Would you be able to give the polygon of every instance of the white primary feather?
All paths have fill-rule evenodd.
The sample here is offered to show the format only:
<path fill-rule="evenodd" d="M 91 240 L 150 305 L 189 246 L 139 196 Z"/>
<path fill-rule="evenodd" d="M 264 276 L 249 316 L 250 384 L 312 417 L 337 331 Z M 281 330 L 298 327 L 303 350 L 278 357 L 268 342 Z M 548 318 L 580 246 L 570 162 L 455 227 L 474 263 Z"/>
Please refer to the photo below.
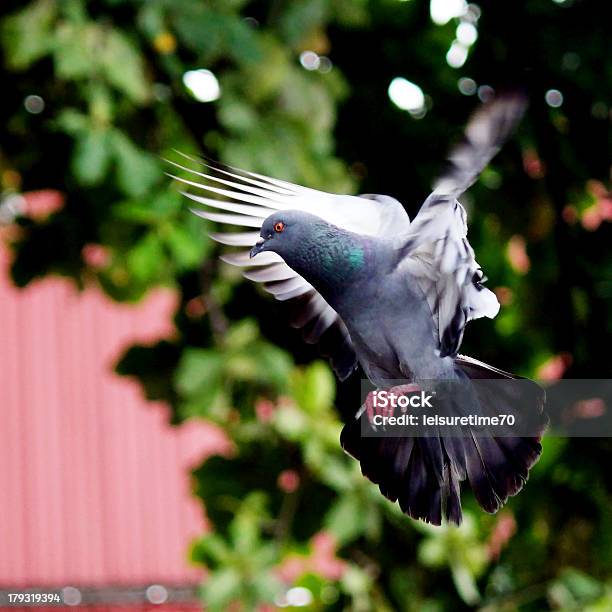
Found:
<path fill-rule="evenodd" d="M 208 172 L 201 172 L 171 161 L 173 166 L 203 180 L 193 180 L 170 174 L 172 178 L 191 187 L 208 192 L 209 197 L 186 193 L 187 197 L 206 207 L 245 215 L 249 218 L 241 223 L 239 217 L 219 219 L 219 214 L 211 211 L 194 209 L 195 213 L 207 219 L 255 228 L 255 217 L 264 219 L 277 210 L 301 210 L 318 216 L 328 222 L 355 233 L 376 236 L 394 236 L 406 231 L 409 225 L 409 219 L 400 203 L 392 198 L 385 198 L 378 200 L 355 196 L 333 194 L 296 185 L 254 173 L 241 171 L 231 172 L 201 161 Z M 219 188 L 209 182 L 222 183 L 232 189 Z M 214 173 L 220 173 L 234 180 L 221 178 Z M 193 157 L 183 156 L 192 161 L 197 161 Z"/>

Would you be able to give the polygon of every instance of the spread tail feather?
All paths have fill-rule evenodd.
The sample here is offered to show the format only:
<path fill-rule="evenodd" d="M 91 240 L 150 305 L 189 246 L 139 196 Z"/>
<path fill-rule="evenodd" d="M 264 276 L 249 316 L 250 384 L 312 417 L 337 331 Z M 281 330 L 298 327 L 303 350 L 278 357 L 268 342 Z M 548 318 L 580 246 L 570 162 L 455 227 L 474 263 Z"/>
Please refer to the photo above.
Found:
<path fill-rule="evenodd" d="M 485 413 L 497 413 L 523 411 L 537 416 L 537 430 L 532 437 L 500 437 L 477 435 L 471 428 L 466 428 L 456 437 L 441 436 L 433 430 L 427 437 L 363 437 L 361 431 L 361 419 L 356 419 L 345 425 L 341 435 L 341 443 L 345 451 L 359 461 L 363 475 L 378 485 L 383 495 L 394 502 L 398 501 L 403 512 L 413 518 L 440 526 L 443 517 L 449 522 L 459 525 L 462 520 L 460 486 L 465 480 L 469 483 L 480 506 L 489 513 L 495 513 L 504 505 L 509 497 L 517 494 L 525 484 L 530 468 L 537 462 L 542 450 L 540 439 L 548 421 L 543 412 L 545 393 L 535 382 L 526 380 L 514 389 L 519 391 L 516 395 L 499 393 L 498 387 L 479 384 L 476 388 L 478 400 Z M 468 357 L 456 356 L 455 369 L 458 378 L 483 381 L 520 378 Z"/>

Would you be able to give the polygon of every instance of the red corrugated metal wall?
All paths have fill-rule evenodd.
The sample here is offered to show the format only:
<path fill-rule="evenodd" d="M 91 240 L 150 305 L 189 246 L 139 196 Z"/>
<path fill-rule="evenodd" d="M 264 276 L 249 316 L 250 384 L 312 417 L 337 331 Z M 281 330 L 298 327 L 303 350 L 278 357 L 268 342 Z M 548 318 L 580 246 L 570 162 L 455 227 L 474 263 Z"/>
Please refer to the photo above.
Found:
<path fill-rule="evenodd" d="M 189 464 L 225 446 L 221 434 L 203 424 L 191 423 L 175 429 L 168 425 L 167 406 L 145 402 L 137 383 L 115 376 L 111 367 L 124 349 L 134 342 L 145 342 L 168 336 L 175 296 L 169 291 L 159 291 L 137 306 L 114 305 L 94 287 L 80 294 L 66 281 L 57 278 L 39 281 L 22 291 L 11 286 L 6 273 L 7 254 L 0 246 L 0 586 L 53 585 L 103 585 L 161 583 L 197 583 L 201 574 L 186 563 L 188 542 L 204 530 L 203 510 L 190 493 Z"/>

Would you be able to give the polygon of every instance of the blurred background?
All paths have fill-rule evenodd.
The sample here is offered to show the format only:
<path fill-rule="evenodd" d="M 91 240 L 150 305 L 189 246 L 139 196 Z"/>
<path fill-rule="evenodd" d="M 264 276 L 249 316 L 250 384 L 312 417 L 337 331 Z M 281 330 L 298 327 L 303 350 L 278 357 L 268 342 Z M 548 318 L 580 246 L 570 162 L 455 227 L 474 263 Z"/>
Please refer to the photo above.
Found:
<path fill-rule="evenodd" d="M 282 309 L 216 258 L 221 250 L 206 236 L 214 227 L 189 214 L 161 159 L 178 150 L 328 191 L 383 193 L 399 198 L 413 217 L 472 110 L 502 89 L 521 87 L 530 94 L 530 108 L 517 133 L 466 196 L 472 246 L 503 306 L 498 318 L 471 323 L 461 351 L 502 368 L 544 380 L 610 377 L 612 318 L 612 199 L 609 192 L 612 70 L 605 3 L 585 0 L 534 0 L 469 4 L 462 0 L 36 0 L 29 2 L 4 1 L 0 10 L 0 39 L 3 56 L 0 160 L 0 593 L 31 586 L 62 589 L 72 605 L 124 606 L 263 611 L 286 607 L 319 610 L 612 610 L 611 439 L 544 439 L 544 453 L 523 492 L 494 517 L 481 513 L 468 492 L 464 497 L 466 521 L 460 529 L 430 528 L 407 519 L 371 485 L 339 447 L 340 421 L 358 407 L 359 375 L 338 386 L 328 366 L 284 322 Z"/>

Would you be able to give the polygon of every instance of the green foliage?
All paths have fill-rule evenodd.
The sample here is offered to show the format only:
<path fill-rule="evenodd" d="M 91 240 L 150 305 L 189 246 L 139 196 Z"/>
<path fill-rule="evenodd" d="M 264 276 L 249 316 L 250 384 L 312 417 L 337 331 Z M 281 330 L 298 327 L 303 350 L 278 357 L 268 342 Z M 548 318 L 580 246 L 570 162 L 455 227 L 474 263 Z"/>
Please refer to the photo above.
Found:
<path fill-rule="evenodd" d="M 26 69 L 34 62 L 49 53 L 51 46 L 51 39 L 53 35 L 53 26 L 56 16 L 56 2 L 52 0 L 40 0 L 30 4 L 21 11 L 5 19 L 3 23 L 2 32 L 7 64 L 11 69 L 18 70 Z"/>
<path fill-rule="evenodd" d="M 274 544 L 263 540 L 261 536 L 262 527 L 269 518 L 265 511 L 265 498 L 262 494 L 252 493 L 241 502 L 229 526 L 229 537 L 225 539 L 214 533 L 205 536 L 196 543 L 192 551 L 192 558 L 210 568 L 211 572 L 202 589 L 203 598 L 209 610 L 225 610 L 235 600 L 250 608 L 254 608 L 259 602 L 272 600 L 280 588 L 280 581 L 276 579 L 270 569 L 278 557 Z"/>
<path fill-rule="evenodd" d="M 180 413 L 183 417 L 200 415 L 220 423 L 225 422 L 236 400 L 246 393 L 253 399 L 259 394 L 283 392 L 287 386 L 287 381 L 291 374 L 292 363 L 285 352 L 259 338 L 259 331 L 253 321 L 244 320 L 227 330 L 222 347 L 206 349 L 202 348 L 186 348 L 177 369 L 175 379 L 176 387 L 183 401 L 179 407 Z"/>
<path fill-rule="evenodd" d="M 480 262 L 505 305 L 495 321 L 473 323 L 466 335 L 466 353 L 527 376 L 560 367 L 576 378 L 608 375 L 612 308 L 611 204 L 604 185 L 609 171 L 608 126 L 610 75 L 600 68 L 610 40 L 595 2 L 483 3 L 477 40 L 463 69 L 451 68 L 444 59 L 459 21 L 436 27 L 423 0 L 294 0 L 267 2 L 244 0 L 112 0 L 101 2 L 37 0 L 3 3 L 0 30 L 4 59 L 0 178 L 4 195 L 46 188 L 65 193 L 65 206 L 40 217 L 20 218 L 12 276 L 20 286 L 43 274 L 67 274 L 80 286 L 95 281 L 115 300 L 135 301 L 159 285 L 173 286 L 181 298 L 174 319 L 176 334 L 151 346 L 130 347 L 116 368 L 120 374 L 138 377 L 149 399 L 170 402 L 175 422 L 190 418 L 207 419 L 223 429 L 234 449 L 230 454 L 211 458 L 195 471 L 195 484 L 215 530 L 194 542 L 191 559 L 209 569 L 201 597 L 211 611 L 287 602 L 292 587 L 309 589 L 312 610 L 519 610 L 609 610 L 612 605 L 612 525 L 608 441 L 545 439 L 543 455 L 524 491 L 497 518 L 484 515 L 466 493 L 464 526 L 434 529 L 410 521 L 361 476 L 358 464 L 340 450 L 341 421 L 357 407 L 356 381 L 337 387 L 331 373 L 284 323 L 282 312 L 242 282 L 238 273 L 219 263 L 208 234 L 212 225 L 189 214 L 162 158 L 177 159 L 173 150 L 211 155 L 233 165 L 337 192 L 385 192 L 401 199 L 414 216 L 449 145 L 478 101 L 456 89 L 460 76 L 502 88 L 502 78 L 529 86 L 533 104 L 518 134 L 469 194 L 470 238 Z M 427 94 L 427 115 L 419 120 L 389 104 L 386 89 L 395 75 L 417 82 Z M 194 101 L 182 83 L 184 72 L 201 68 L 213 71 L 220 81 L 221 97 L 208 105 Z M 335 62 L 331 71 L 306 71 L 299 63 L 300 52 L 311 49 Z M 545 106 L 544 91 L 558 87 L 565 96 L 560 109 Z M 42 96 L 46 106 L 39 115 L 25 110 L 25 97 Z M 102 247 L 106 256 L 99 262 L 87 254 L 89 246 Z"/>

